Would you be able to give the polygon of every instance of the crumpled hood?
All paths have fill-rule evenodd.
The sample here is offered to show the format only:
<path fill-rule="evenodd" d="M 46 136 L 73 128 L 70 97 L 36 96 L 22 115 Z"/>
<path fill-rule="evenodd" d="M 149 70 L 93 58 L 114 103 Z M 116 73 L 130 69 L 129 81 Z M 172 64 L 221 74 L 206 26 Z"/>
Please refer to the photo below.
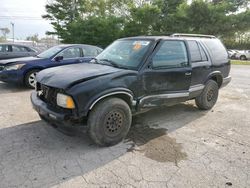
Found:
<path fill-rule="evenodd" d="M 31 62 L 35 60 L 35 61 L 39 60 L 43 61 L 41 60 L 45 60 L 44 59 L 36 57 L 22 57 L 20 58 L 16 58 L 4 60 L 0 60 L 0 65 L 5 65 L 15 63 L 27 63 Z"/>
<path fill-rule="evenodd" d="M 38 82 L 47 86 L 48 86 L 61 89 L 65 89 L 79 82 L 81 82 L 89 80 L 103 75 L 110 74 L 116 72 L 121 71 L 121 69 L 115 68 L 110 66 L 97 64 L 87 63 L 83 63 L 81 64 L 75 64 L 46 69 L 40 72 L 39 73 L 36 78 Z"/>

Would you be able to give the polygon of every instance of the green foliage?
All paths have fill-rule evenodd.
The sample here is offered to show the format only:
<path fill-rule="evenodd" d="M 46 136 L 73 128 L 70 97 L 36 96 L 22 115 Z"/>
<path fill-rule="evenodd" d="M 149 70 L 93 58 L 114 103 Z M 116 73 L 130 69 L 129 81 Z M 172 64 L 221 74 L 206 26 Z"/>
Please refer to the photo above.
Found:
<path fill-rule="evenodd" d="M 246 8 L 250 5 L 248 0 L 193 0 L 191 4 L 188 4 L 187 0 L 101 0 L 75 0 L 71 1 L 65 0 L 54 0 L 46 6 L 47 14 L 43 16 L 46 19 L 50 20 L 56 32 L 47 32 L 50 34 L 56 34 L 61 38 L 63 42 L 72 43 L 85 43 L 97 45 L 104 47 L 114 40 L 122 37 L 144 35 L 165 35 L 171 33 L 193 33 L 210 34 L 215 35 L 223 39 L 227 45 L 234 44 L 243 44 L 238 42 L 236 33 L 244 34 L 250 31 L 250 9 Z"/>
<path fill-rule="evenodd" d="M 83 21 L 79 21 L 77 20 L 73 22 L 69 25 L 69 30 L 67 31 L 71 34 L 69 38 L 64 38 L 64 42 L 69 43 L 79 43 L 79 41 L 83 41 L 83 43 L 95 45 L 97 45 L 101 47 L 105 47 L 109 44 L 114 40 L 119 38 L 121 35 L 120 31 L 121 32 L 120 28 L 121 28 L 123 24 L 123 20 L 119 18 L 113 17 L 115 16 L 103 17 L 96 17 L 92 16 L 87 19 L 87 20 Z"/>
<path fill-rule="evenodd" d="M 236 65 L 250 65 L 250 61 L 246 61 L 236 60 L 231 60 L 231 64 Z"/>

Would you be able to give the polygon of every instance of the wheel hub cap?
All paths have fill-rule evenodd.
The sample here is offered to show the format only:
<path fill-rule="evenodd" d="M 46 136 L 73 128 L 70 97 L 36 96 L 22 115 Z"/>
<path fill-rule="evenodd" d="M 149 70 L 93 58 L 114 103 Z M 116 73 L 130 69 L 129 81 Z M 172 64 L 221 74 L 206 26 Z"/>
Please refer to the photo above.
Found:
<path fill-rule="evenodd" d="M 36 76 L 37 72 L 35 72 L 30 75 L 28 80 L 30 85 L 33 87 L 35 87 L 36 83 Z"/>
<path fill-rule="evenodd" d="M 104 126 L 105 132 L 108 136 L 114 137 L 112 136 L 116 136 L 121 133 L 123 125 L 123 117 L 122 113 L 115 111 L 110 112 L 105 118 L 105 122 Z"/>

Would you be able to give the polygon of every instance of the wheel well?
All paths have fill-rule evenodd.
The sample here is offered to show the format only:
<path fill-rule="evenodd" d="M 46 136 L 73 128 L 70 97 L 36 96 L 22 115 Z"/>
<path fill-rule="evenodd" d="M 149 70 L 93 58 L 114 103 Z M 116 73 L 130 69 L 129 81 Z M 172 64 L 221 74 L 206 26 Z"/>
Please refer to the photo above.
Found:
<path fill-rule="evenodd" d="M 104 100 L 108 98 L 119 98 L 123 100 L 128 104 L 131 109 L 132 107 L 132 95 L 130 95 L 123 93 L 117 93 L 119 94 L 115 94 L 109 95 L 100 99 L 99 101 L 97 98 L 97 102 L 95 101 L 93 102 L 89 109 L 89 110 L 88 114 L 90 112 L 92 108 L 93 108 L 99 103 Z"/>
<path fill-rule="evenodd" d="M 223 80 L 222 76 L 220 75 L 215 75 L 213 76 L 209 79 L 213 80 L 218 84 L 219 88 L 221 87 Z"/>
<path fill-rule="evenodd" d="M 34 70 L 42 71 L 41 70 L 43 69 L 41 68 L 33 68 L 28 70 L 24 73 L 23 78 L 23 82 L 25 82 L 26 76 L 28 73 Z"/>

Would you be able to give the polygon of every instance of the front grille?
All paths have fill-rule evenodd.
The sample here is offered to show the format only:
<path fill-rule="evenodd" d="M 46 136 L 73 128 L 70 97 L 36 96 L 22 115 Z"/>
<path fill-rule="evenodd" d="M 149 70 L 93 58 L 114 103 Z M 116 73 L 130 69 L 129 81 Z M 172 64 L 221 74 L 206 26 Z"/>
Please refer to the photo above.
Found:
<path fill-rule="evenodd" d="M 64 92 L 60 89 L 47 86 L 42 84 L 38 82 L 37 81 L 36 87 L 36 91 L 39 98 L 43 101 L 52 109 L 57 111 L 58 112 L 68 113 L 72 113 L 72 110 L 62 108 L 57 105 L 57 93 L 62 93 Z"/>
<path fill-rule="evenodd" d="M 54 107 L 58 106 L 57 105 L 56 101 L 58 90 L 58 89 L 50 87 L 45 85 L 39 84 L 37 84 L 37 90 L 39 98 L 48 104 Z"/>
<path fill-rule="evenodd" d="M 0 71 L 4 70 L 4 66 L 0 66 Z"/>

